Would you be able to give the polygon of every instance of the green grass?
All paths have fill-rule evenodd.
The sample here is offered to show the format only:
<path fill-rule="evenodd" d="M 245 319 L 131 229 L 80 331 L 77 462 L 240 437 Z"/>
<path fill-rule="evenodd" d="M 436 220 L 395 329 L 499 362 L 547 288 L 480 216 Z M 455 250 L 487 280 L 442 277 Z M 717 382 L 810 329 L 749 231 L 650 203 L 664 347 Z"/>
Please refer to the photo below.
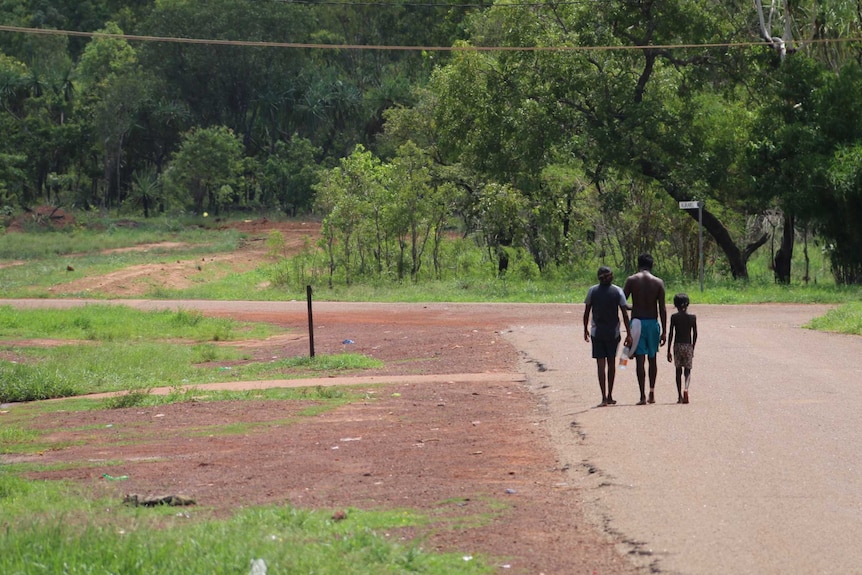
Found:
<path fill-rule="evenodd" d="M 216 273 L 217 263 L 192 276 L 192 285 L 184 290 L 153 287 L 146 297 L 164 299 L 269 300 L 304 300 L 306 285 L 313 285 L 315 299 L 323 301 L 447 302 L 580 303 L 587 288 L 595 282 L 594 273 L 601 261 L 585 262 L 580 265 L 548 270 L 540 279 L 526 277 L 516 265 L 506 279 L 496 277 L 494 265 L 478 247 L 464 241 L 456 242 L 460 254 L 455 262 L 459 269 L 445 269 L 443 280 L 395 281 L 360 279 L 351 286 L 344 285 L 343 278 L 336 278 L 334 287 L 329 289 L 324 256 L 310 245 L 292 260 L 274 262 L 245 273 Z M 73 279 L 103 274 L 133 265 L 147 263 L 171 263 L 179 259 L 193 260 L 201 255 L 235 250 L 244 237 L 231 229 L 217 229 L 212 221 L 159 218 L 118 221 L 85 214 L 77 216 L 82 225 L 70 231 L 45 231 L 0 235 L 0 260 L 26 260 L 27 264 L 0 268 L 0 283 L 5 297 L 70 297 L 105 298 L 97 294 L 68 292 L 62 286 Z M 803 283 L 805 270 L 801 244 L 794 253 L 792 286 L 776 285 L 769 267 L 770 251 L 765 245 L 749 260 L 749 281 L 731 281 L 722 272 L 721 258 L 707 266 L 702 293 L 697 278 L 682 277 L 671 262 L 664 266 L 658 260 L 656 273 L 667 282 L 669 297 L 682 290 L 691 294 L 693 303 L 735 304 L 772 302 L 805 303 L 840 303 L 861 299 L 860 287 L 835 287 L 824 252 L 813 241 L 809 247 L 811 282 Z M 145 252 L 104 253 L 105 249 L 163 242 L 180 243 L 181 247 L 152 248 Z M 617 269 L 617 283 L 623 283 L 626 274 Z M 465 260 L 471 263 L 462 269 Z"/>
<path fill-rule="evenodd" d="M 61 261 L 75 262 L 88 255 L 92 256 L 107 250 L 114 250 L 148 244 L 157 244 L 167 242 L 187 244 L 182 248 L 152 246 L 150 254 L 162 255 L 178 251 L 187 252 L 204 249 L 217 252 L 235 249 L 241 236 L 237 231 L 226 229 L 208 229 L 199 225 L 185 225 L 180 221 L 163 218 L 114 220 L 108 218 L 82 222 L 79 216 L 80 225 L 62 231 L 44 228 L 23 233 L 7 233 L 0 237 L 0 260 L 52 260 L 57 257 L 69 258 Z M 108 253 L 106 259 L 134 258 L 140 252 Z"/>
<path fill-rule="evenodd" d="M 848 303 L 828 311 L 825 315 L 814 319 L 808 323 L 805 327 L 818 330 L 857 335 L 862 335 L 862 302 L 857 301 Z"/>
<path fill-rule="evenodd" d="M 67 293 L 61 288 L 64 283 L 90 276 L 102 275 L 134 265 L 175 262 L 180 259 L 195 260 L 201 256 L 234 251 L 242 240 L 242 235 L 234 230 L 216 230 L 197 227 L 183 227 L 174 222 L 144 222 L 133 228 L 117 228 L 111 224 L 95 225 L 93 230 L 77 228 L 67 231 L 44 231 L 29 233 L 8 233 L 0 235 L 0 259 L 26 263 L 0 268 L 0 282 L 5 297 L 15 298 L 68 296 L 95 297 L 92 293 Z M 149 246 L 143 251 L 111 251 L 143 245 Z M 209 273 L 200 273 L 200 281 L 206 281 Z M 178 244 L 158 246 L 163 243 Z M 56 286 L 58 293 L 51 293 Z"/>
<path fill-rule="evenodd" d="M 182 309 L 147 312 L 119 305 L 91 304 L 67 309 L 23 309 L 0 305 L 0 339 L 15 338 L 51 338 L 69 340 L 84 340 L 98 342 L 125 341 L 162 341 L 180 339 L 196 342 L 213 342 L 266 337 L 280 331 L 272 326 L 261 323 L 238 322 L 229 319 L 206 317 L 199 311 Z"/>
<path fill-rule="evenodd" d="M 229 369 L 217 366 L 199 366 L 200 362 L 217 362 L 237 359 L 237 352 L 229 348 L 207 345 L 178 345 L 174 343 L 152 343 L 109 342 L 96 345 L 77 345 L 46 348 L 14 348 L 20 359 L 14 362 L 0 360 L 0 402 L 24 401 L 98 393 L 206 384 L 227 381 L 286 379 L 321 375 L 381 366 L 379 360 L 351 354 L 310 358 L 294 358 L 236 365 Z"/>
<path fill-rule="evenodd" d="M 493 570 L 480 556 L 467 561 L 459 554 L 425 553 L 417 542 L 403 541 L 392 535 L 405 528 L 431 529 L 432 518 L 407 510 L 369 511 L 349 509 L 345 520 L 334 521 L 330 510 L 302 510 L 287 506 L 245 508 L 225 519 L 215 519 L 204 509 L 127 507 L 116 501 L 97 497 L 82 488 L 55 482 L 27 481 L 0 470 L 0 500 L 5 511 L 0 519 L 0 572 L 12 574 L 63 573 L 72 575 L 98 573 L 189 575 L 204 573 L 248 574 L 253 560 L 264 560 L 269 573 L 299 573 L 377 575 L 409 573 L 443 575 L 467 575 L 489 573 Z"/>
<path fill-rule="evenodd" d="M 0 402 L 25 401 L 124 390 L 140 393 L 155 387 L 172 387 L 251 379 L 277 379 L 345 372 L 381 366 L 379 360 L 352 354 L 314 357 L 298 357 L 259 362 L 248 361 L 241 351 L 214 343 L 247 338 L 262 338 L 277 332 L 276 328 L 267 324 L 237 322 L 229 319 L 204 317 L 200 312 L 187 310 L 144 312 L 124 306 L 87 305 L 64 310 L 0 308 L 0 339 L 13 342 L 0 348 L 15 359 L 0 360 Z M 51 347 L 22 345 L 14 340 L 45 338 L 67 343 Z M 218 365 L 225 362 L 235 363 L 229 367 Z"/>

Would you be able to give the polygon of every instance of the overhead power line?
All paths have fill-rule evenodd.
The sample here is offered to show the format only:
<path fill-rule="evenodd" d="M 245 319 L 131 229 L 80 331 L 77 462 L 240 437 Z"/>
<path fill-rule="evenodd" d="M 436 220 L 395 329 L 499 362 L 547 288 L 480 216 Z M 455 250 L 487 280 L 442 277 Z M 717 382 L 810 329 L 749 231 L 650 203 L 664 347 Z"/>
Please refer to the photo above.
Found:
<path fill-rule="evenodd" d="M 501 52 L 524 51 L 540 52 L 593 51 L 622 51 L 719 48 L 746 48 L 770 45 L 763 41 L 751 42 L 690 43 L 659 45 L 597 46 L 560 45 L 552 46 L 475 46 L 471 45 L 445 46 L 370 45 L 360 44 L 327 44 L 211 39 L 151 36 L 34 28 L 0 25 L 0 31 L 26 34 L 121 39 L 132 41 L 254 47 L 286 48 L 293 49 L 404 51 L 471 52 Z M 805 44 L 814 44 L 862 42 L 862 38 L 806 40 Z"/>

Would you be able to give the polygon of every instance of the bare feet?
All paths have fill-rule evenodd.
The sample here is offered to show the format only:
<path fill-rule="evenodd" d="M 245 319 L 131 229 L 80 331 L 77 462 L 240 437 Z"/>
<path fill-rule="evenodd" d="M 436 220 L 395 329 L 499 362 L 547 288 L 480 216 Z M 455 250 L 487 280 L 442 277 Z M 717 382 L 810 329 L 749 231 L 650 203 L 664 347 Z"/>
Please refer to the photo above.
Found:
<path fill-rule="evenodd" d="M 687 404 L 689 403 L 689 400 L 688 391 L 685 391 L 683 397 L 682 403 Z"/>
<path fill-rule="evenodd" d="M 635 405 L 646 405 L 646 399 L 642 397 L 638 403 Z"/>
<path fill-rule="evenodd" d="M 610 398 L 608 398 L 607 403 L 609 405 L 615 405 L 617 402 L 614 400 Z"/>
<path fill-rule="evenodd" d="M 648 403 L 652 404 L 655 403 L 654 393 L 655 392 L 651 391 L 649 393 L 649 398 Z"/>

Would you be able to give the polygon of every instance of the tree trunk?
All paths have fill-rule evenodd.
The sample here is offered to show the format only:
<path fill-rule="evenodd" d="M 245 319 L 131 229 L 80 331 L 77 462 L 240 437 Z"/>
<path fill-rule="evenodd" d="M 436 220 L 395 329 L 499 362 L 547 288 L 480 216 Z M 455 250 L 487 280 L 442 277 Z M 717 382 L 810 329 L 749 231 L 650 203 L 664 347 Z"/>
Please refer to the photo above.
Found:
<path fill-rule="evenodd" d="M 781 244 L 774 258 L 774 274 L 776 283 L 785 284 L 789 284 L 791 277 L 791 270 L 794 245 L 795 217 L 785 212 Z"/>
<path fill-rule="evenodd" d="M 751 255 L 768 240 L 768 234 L 764 233 L 761 237 L 741 249 L 736 244 L 727 229 L 715 215 L 703 207 L 702 212 L 702 221 L 704 229 L 709 233 L 728 259 L 733 279 L 748 279 L 747 262 Z M 659 166 L 647 160 L 641 160 L 640 164 L 642 173 L 660 183 L 668 194 L 677 202 L 692 200 L 670 181 L 663 166 Z M 698 220 L 698 210 L 685 210 L 692 219 Z"/>

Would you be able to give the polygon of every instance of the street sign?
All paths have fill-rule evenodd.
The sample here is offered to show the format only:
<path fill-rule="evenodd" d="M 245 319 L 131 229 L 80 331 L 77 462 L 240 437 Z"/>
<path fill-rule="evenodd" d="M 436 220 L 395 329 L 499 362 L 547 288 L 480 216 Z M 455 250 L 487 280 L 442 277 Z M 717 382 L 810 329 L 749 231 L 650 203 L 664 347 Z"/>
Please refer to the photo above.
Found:
<path fill-rule="evenodd" d="M 700 289 L 703 293 L 704 277 L 704 265 L 703 242 L 703 202 L 699 201 L 679 201 L 679 209 L 686 210 L 698 209 L 698 224 L 699 263 L 700 279 Z"/>

